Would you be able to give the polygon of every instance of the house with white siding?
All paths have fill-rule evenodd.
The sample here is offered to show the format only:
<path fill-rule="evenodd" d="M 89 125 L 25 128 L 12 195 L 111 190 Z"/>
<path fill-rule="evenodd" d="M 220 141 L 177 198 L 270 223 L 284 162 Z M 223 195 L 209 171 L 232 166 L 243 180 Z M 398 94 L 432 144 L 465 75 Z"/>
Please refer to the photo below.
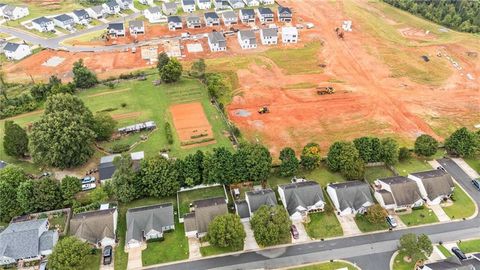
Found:
<path fill-rule="evenodd" d="M 255 23 L 255 13 L 253 9 L 241 9 L 239 13 L 240 20 L 245 24 L 250 23 Z"/>
<path fill-rule="evenodd" d="M 259 19 L 261 23 L 274 22 L 274 15 L 273 11 L 269 8 L 267 7 L 261 7 L 257 9 L 257 12 Z"/>
<path fill-rule="evenodd" d="M 29 15 L 29 10 L 26 6 L 21 6 L 5 5 L 1 10 L 1 13 L 4 19 L 9 20 L 17 20 L 21 18 L 25 17 Z"/>
<path fill-rule="evenodd" d="M 295 27 L 282 27 L 282 41 L 284 44 L 291 43 L 297 43 L 298 41 L 299 36 L 298 33 L 298 29 Z"/>
<path fill-rule="evenodd" d="M 120 12 L 120 6 L 116 1 L 112 0 L 111 0 L 101 5 L 103 6 L 104 14 L 108 14 L 112 15 L 117 14 Z"/>
<path fill-rule="evenodd" d="M 109 35 L 113 36 L 114 37 L 121 37 L 125 36 L 125 28 L 123 23 L 109 23 L 107 28 Z"/>
<path fill-rule="evenodd" d="M 131 9 L 134 8 L 133 0 L 116 0 L 119 5 L 121 10 Z"/>
<path fill-rule="evenodd" d="M 12 60 L 20 60 L 31 54 L 31 50 L 29 46 L 25 44 L 22 44 L 7 42 L 3 48 L 3 52 L 7 58 L 7 59 Z"/>
<path fill-rule="evenodd" d="M 88 25 L 91 20 L 91 18 L 87 11 L 84 9 L 77 9 L 79 10 L 74 10 L 71 14 L 71 15 L 73 18 L 75 23 L 83 25 Z"/>
<path fill-rule="evenodd" d="M 325 200 L 320 186 L 317 182 L 306 180 L 278 186 L 278 193 L 282 202 L 282 203 L 289 214 L 291 220 L 296 221 L 302 221 L 307 217 L 309 213 L 323 211 L 325 206 Z"/>
<path fill-rule="evenodd" d="M 255 33 L 251 30 L 240 30 L 237 35 L 239 43 L 243 50 L 244 49 L 252 49 L 257 48 L 257 45 Z"/>
<path fill-rule="evenodd" d="M 278 43 L 278 29 L 276 28 L 262 28 L 261 30 L 260 28 L 260 33 L 261 41 L 262 45 L 274 45 Z"/>
<path fill-rule="evenodd" d="M 75 28 L 74 27 L 75 21 L 73 17 L 66 14 L 60 14 L 62 15 L 55 16 L 53 19 L 55 25 L 59 27 L 67 30 L 71 30 Z"/>
<path fill-rule="evenodd" d="M 228 2 L 231 7 L 231 8 L 236 9 L 244 8 L 245 6 L 245 2 L 244 4 L 243 0 L 228 0 Z"/>
<path fill-rule="evenodd" d="M 180 16 L 169 16 L 167 20 L 168 22 L 168 26 L 169 30 L 179 30 L 183 28 L 183 24 L 182 20 Z"/>
<path fill-rule="evenodd" d="M 374 201 L 371 192 L 370 186 L 365 182 L 356 180 L 354 181 L 349 181 L 338 183 L 334 183 L 328 184 L 326 190 L 336 210 L 338 215 L 343 216 L 353 215 L 360 214 L 364 214 L 370 206 L 374 205 Z"/>
<path fill-rule="evenodd" d="M 196 7 L 195 0 L 181 0 L 181 3 L 183 11 L 187 13 L 191 13 L 196 10 Z"/>
<path fill-rule="evenodd" d="M 142 20 L 135 20 L 129 22 L 129 31 L 131 35 L 145 34 L 145 30 L 144 23 Z"/>
<path fill-rule="evenodd" d="M 154 0 L 139 0 L 139 4 L 140 3 L 144 5 L 148 5 L 153 6 L 154 4 Z"/>
<path fill-rule="evenodd" d="M 167 16 L 176 14 L 178 11 L 178 7 L 176 2 L 163 2 L 162 5 L 162 10 L 165 15 L 167 15 Z"/>
<path fill-rule="evenodd" d="M 196 0 L 195 2 L 199 9 L 205 10 L 207 9 L 211 9 L 212 5 L 211 0 Z"/>
<path fill-rule="evenodd" d="M 222 14 L 222 18 L 225 25 L 228 26 L 239 23 L 238 22 L 238 17 L 235 11 L 224 11 Z"/>
<path fill-rule="evenodd" d="M 208 33 L 208 43 L 211 51 L 214 52 L 222 51 L 226 51 L 227 47 L 226 46 L 226 41 L 224 35 L 219 32 L 212 32 Z"/>
<path fill-rule="evenodd" d="M 43 32 L 54 31 L 55 27 L 54 21 L 50 19 L 45 17 L 40 17 L 33 20 L 32 21 L 32 25 L 34 29 L 40 32 Z"/>
<path fill-rule="evenodd" d="M 187 16 L 186 21 L 187 27 L 192 29 L 197 28 L 201 28 L 201 20 L 199 16 L 194 14 L 190 14 L 192 15 Z"/>
<path fill-rule="evenodd" d="M 162 12 L 160 8 L 161 7 L 156 6 L 155 7 L 151 7 L 149 8 L 144 10 L 143 13 L 146 19 L 151 23 L 162 23 L 167 22 L 167 18 Z"/>
<path fill-rule="evenodd" d="M 381 206 L 386 209 L 391 209 L 395 211 L 400 211 L 422 206 L 424 202 L 418 186 L 415 181 L 403 176 L 392 176 L 394 177 L 380 178 L 375 181 L 375 188 L 374 197 Z"/>
<path fill-rule="evenodd" d="M 86 9 L 87 12 L 91 18 L 98 19 L 103 18 L 103 17 L 105 14 L 105 9 L 103 5 L 98 5 Z"/>
<path fill-rule="evenodd" d="M 421 195 L 428 205 L 437 205 L 444 201 L 448 199 L 452 196 L 455 186 L 451 176 L 443 170 L 437 169 L 434 170 L 412 173 L 407 176 L 410 179 L 416 182 L 419 188 Z"/>
<path fill-rule="evenodd" d="M 256 7 L 260 5 L 260 2 L 257 0 L 244 0 L 244 1 L 246 5 L 246 6 L 251 7 Z"/>
<path fill-rule="evenodd" d="M 81 240 L 100 248 L 110 245 L 113 246 L 116 244 L 116 234 L 117 228 L 118 212 L 116 208 L 108 208 L 106 209 L 89 211 L 76 214 L 74 214 L 70 221 L 69 234 L 76 237 Z"/>
<path fill-rule="evenodd" d="M 278 20 L 282 22 L 291 22 L 292 20 L 292 12 L 290 8 L 286 7 L 279 6 L 278 9 Z"/>
<path fill-rule="evenodd" d="M 214 0 L 214 8 L 217 10 L 227 9 L 231 7 L 230 6 L 227 0 Z"/>
<path fill-rule="evenodd" d="M 207 12 L 204 14 L 204 18 L 206 26 L 219 26 L 220 24 L 220 18 L 216 12 Z"/>

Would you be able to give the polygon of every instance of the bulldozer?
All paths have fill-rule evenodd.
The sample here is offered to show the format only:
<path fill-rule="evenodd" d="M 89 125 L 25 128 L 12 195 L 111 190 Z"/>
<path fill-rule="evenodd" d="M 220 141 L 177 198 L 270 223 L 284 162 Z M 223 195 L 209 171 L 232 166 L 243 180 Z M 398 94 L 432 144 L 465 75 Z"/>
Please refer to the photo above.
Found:
<path fill-rule="evenodd" d="M 317 93 L 318 95 L 333 94 L 335 93 L 335 89 L 333 87 L 329 86 L 325 87 L 317 87 L 316 90 L 317 88 Z"/>
<path fill-rule="evenodd" d="M 336 33 L 338 38 L 343 40 L 344 38 L 344 33 L 338 26 L 335 30 Z"/>
<path fill-rule="evenodd" d="M 258 110 L 259 115 L 260 114 L 270 113 L 269 112 L 269 110 L 267 106 L 264 106 L 262 107 Z"/>

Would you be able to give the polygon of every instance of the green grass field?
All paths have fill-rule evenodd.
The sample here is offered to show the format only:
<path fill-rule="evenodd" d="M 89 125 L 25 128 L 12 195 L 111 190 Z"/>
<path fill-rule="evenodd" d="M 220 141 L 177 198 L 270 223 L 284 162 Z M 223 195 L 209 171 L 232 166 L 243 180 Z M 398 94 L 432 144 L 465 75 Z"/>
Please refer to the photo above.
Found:
<path fill-rule="evenodd" d="M 379 178 L 389 177 L 394 175 L 394 173 L 390 170 L 384 166 L 377 166 L 373 167 L 366 167 L 365 172 L 365 177 L 369 183 L 372 183 Z"/>
<path fill-rule="evenodd" d="M 88 255 L 85 262 L 83 266 L 83 269 L 88 270 L 98 270 L 100 269 L 101 259 L 102 251 L 97 249 L 95 254 Z"/>
<path fill-rule="evenodd" d="M 321 165 L 321 166 L 311 171 L 307 171 L 301 170 L 295 175 L 298 177 L 302 177 L 307 179 L 318 182 L 323 188 L 329 183 L 337 182 L 341 182 L 346 181 L 344 177 L 338 173 L 334 173 L 328 170 L 325 165 Z M 275 190 L 278 185 L 291 183 L 291 177 L 283 177 L 276 174 L 271 174 L 267 180 L 268 186 Z"/>
<path fill-rule="evenodd" d="M 234 252 L 243 250 L 243 247 L 239 249 L 237 249 L 230 247 L 226 247 L 224 248 L 211 245 L 209 246 L 201 247 L 200 250 L 201 254 L 203 257 L 217 255 L 221 254 L 226 253 Z"/>
<path fill-rule="evenodd" d="M 459 248 L 465 253 L 467 253 L 480 252 L 480 239 L 475 239 L 477 240 L 472 240 L 464 241 L 457 243 Z"/>
<path fill-rule="evenodd" d="M 449 257 L 453 255 L 450 252 L 445 246 L 441 245 L 437 245 L 437 247 L 442 254 L 446 257 Z"/>
<path fill-rule="evenodd" d="M 404 260 L 405 254 L 401 252 L 399 252 L 394 259 L 393 263 L 392 270 L 414 270 L 415 264 L 415 262 L 408 262 Z"/>
<path fill-rule="evenodd" d="M 355 220 L 356 223 L 361 232 L 369 232 L 382 230 L 386 230 L 389 228 L 388 224 L 384 221 L 380 223 L 372 223 L 367 220 L 364 215 L 356 215 Z"/>
<path fill-rule="evenodd" d="M 286 74 L 292 75 L 297 74 L 311 74 L 322 73 L 323 69 L 319 65 L 318 55 L 322 46 L 320 42 L 313 42 L 305 44 L 303 48 L 291 48 L 287 49 L 283 48 L 274 48 L 269 50 L 262 54 L 264 56 L 272 60 L 275 64 L 286 72 Z"/>
<path fill-rule="evenodd" d="M 399 174 L 403 176 L 407 176 L 410 173 L 425 171 L 433 169 L 426 160 L 422 160 L 418 158 L 412 157 L 412 158 L 406 161 L 400 162 L 394 165 L 395 169 L 397 170 Z"/>
<path fill-rule="evenodd" d="M 475 204 L 465 192 L 465 191 L 456 184 L 455 183 L 455 187 L 453 197 L 455 200 L 453 205 L 447 207 L 443 207 L 443 209 L 448 216 L 452 219 L 458 219 L 467 218 L 471 216 L 475 213 Z"/>
<path fill-rule="evenodd" d="M 409 226 L 413 226 L 438 222 L 438 219 L 434 212 L 426 207 L 420 207 L 422 208 L 412 210 L 412 213 L 406 214 L 400 214 L 399 217 L 405 225 Z"/>
<path fill-rule="evenodd" d="M 309 215 L 310 222 L 304 224 L 308 236 L 314 239 L 318 239 L 334 237 L 343 235 L 343 231 L 341 226 L 338 220 L 333 212 L 325 212 L 319 213 L 313 213 Z"/>
<path fill-rule="evenodd" d="M 225 192 L 223 186 L 214 186 L 216 187 L 211 187 L 192 190 L 188 191 L 178 192 L 178 200 L 180 205 L 179 208 L 180 217 L 183 217 L 184 214 L 189 213 L 189 204 L 196 200 L 211 198 L 216 197 L 225 197 Z"/>
<path fill-rule="evenodd" d="M 478 173 L 480 173 L 480 156 L 475 156 L 477 157 L 465 158 L 464 159 L 468 164 L 471 167 Z"/>
<path fill-rule="evenodd" d="M 343 269 L 350 270 L 354 270 L 359 269 L 350 264 L 345 262 L 329 262 L 325 263 L 315 264 L 311 265 L 293 268 L 288 268 L 291 270 L 334 270 Z"/>
<path fill-rule="evenodd" d="M 88 42 L 100 40 L 102 35 L 105 31 L 103 30 L 97 30 L 99 31 L 94 31 L 77 37 L 69 39 L 64 40 L 62 43 L 62 44 L 67 45 L 76 45 L 77 42 Z"/>
<path fill-rule="evenodd" d="M 142 251 L 142 260 L 143 266 L 145 266 L 175 261 L 186 259 L 188 259 L 189 255 L 189 250 L 188 241 L 185 235 L 184 228 L 183 224 L 177 222 L 176 220 L 175 226 L 175 230 L 164 234 L 164 240 L 147 243 L 147 248 Z"/>

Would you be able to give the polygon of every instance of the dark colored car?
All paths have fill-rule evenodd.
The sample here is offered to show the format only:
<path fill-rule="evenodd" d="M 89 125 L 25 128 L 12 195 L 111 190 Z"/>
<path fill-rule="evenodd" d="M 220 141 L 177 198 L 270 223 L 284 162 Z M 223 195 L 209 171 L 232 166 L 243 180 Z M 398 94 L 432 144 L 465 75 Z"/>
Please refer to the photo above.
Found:
<path fill-rule="evenodd" d="M 111 264 L 112 260 L 112 250 L 113 252 L 112 246 L 108 245 L 110 246 L 105 246 L 105 247 L 103 251 L 103 263 L 104 265 L 108 265 Z"/>
<path fill-rule="evenodd" d="M 299 238 L 299 234 L 297 229 L 295 225 L 291 225 L 291 233 L 294 239 L 298 239 Z"/>
<path fill-rule="evenodd" d="M 438 165 L 437 170 L 441 170 L 445 172 L 446 172 L 445 168 L 441 167 L 443 166 L 439 166 Z"/>
<path fill-rule="evenodd" d="M 460 260 L 464 260 L 467 259 L 466 255 L 458 248 L 457 247 L 453 247 L 451 250 Z"/>
<path fill-rule="evenodd" d="M 472 180 L 472 183 L 475 188 L 480 191 L 480 179 L 476 179 Z"/>

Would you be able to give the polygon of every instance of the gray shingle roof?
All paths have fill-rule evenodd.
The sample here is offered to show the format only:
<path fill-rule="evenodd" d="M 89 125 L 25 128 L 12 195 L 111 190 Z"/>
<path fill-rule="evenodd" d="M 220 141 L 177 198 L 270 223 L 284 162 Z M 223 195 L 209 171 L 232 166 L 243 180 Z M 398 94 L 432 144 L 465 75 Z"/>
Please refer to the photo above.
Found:
<path fill-rule="evenodd" d="M 212 33 L 208 33 L 208 37 L 210 41 L 210 43 L 214 44 L 218 43 L 220 45 L 218 46 L 225 47 L 226 45 L 226 41 L 224 37 L 221 33 L 217 32 L 210 32 Z"/>
<path fill-rule="evenodd" d="M 471 270 L 480 269 L 480 261 L 476 258 L 472 258 L 465 260 L 461 260 L 456 256 L 451 256 L 446 259 L 432 263 L 430 263 L 424 264 L 430 268 L 428 269 L 439 270 Z"/>
<path fill-rule="evenodd" d="M 52 20 L 48 18 L 44 17 L 41 17 L 37 18 L 31 21 L 40 25 L 45 24 L 51 22 L 52 22 Z"/>
<path fill-rule="evenodd" d="M 233 11 L 226 11 L 222 13 L 223 18 L 232 20 L 233 19 L 238 19 L 237 14 Z"/>
<path fill-rule="evenodd" d="M 182 4 L 185 5 L 195 5 L 195 1 L 193 0 L 182 0 Z"/>
<path fill-rule="evenodd" d="M 368 202 L 373 204 L 373 198 L 372 198 L 369 185 L 367 183 L 356 180 L 354 181 L 349 181 L 341 183 L 329 184 L 329 186 L 335 190 L 339 204 L 340 211 L 350 208 L 356 210 L 360 209 L 364 204 Z"/>
<path fill-rule="evenodd" d="M 235 201 L 235 205 L 237 212 L 241 219 L 250 217 L 250 215 L 247 202 L 244 200 L 237 200 L 239 201 Z"/>
<path fill-rule="evenodd" d="M 3 49 L 5 50 L 3 51 L 15 52 L 18 48 L 21 45 L 16 43 L 7 42 Z"/>
<path fill-rule="evenodd" d="M 58 239 L 58 233 L 57 231 L 49 230 L 41 235 L 39 241 L 40 248 L 40 252 L 51 250 L 53 250 L 54 245 L 55 243 L 55 239 Z"/>
<path fill-rule="evenodd" d="M 143 28 L 144 26 L 144 22 L 140 20 L 136 20 L 134 21 L 130 21 L 129 23 L 129 27 L 132 28 Z"/>
<path fill-rule="evenodd" d="M 6 5 L 3 9 L 3 14 L 8 15 L 13 15 L 13 11 L 15 10 L 16 6 L 8 5 Z"/>
<path fill-rule="evenodd" d="M 111 29 L 119 31 L 124 30 L 124 24 L 122 23 L 109 23 L 108 25 L 108 29 Z"/>
<path fill-rule="evenodd" d="M 59 21 L 64 22 L 69 21 L 74 19 L 70 16 L 66 14 L 60 14 L 62 15 L 55 16 L 54 19 Z"/>
<path fill-rule="evenodd" d="M 97 14 L 102 14 L 104 10 L 103 6 L 101 5 L 96 5 L 98 6 L 94 6 L 90 8 Z"/>
<path fill-rule="evenodd" d="M 255 17 L 255 13 L 253 9 L 243 9 L 241 10 L 242 16 Z"/>
<path fill-rule="evenodd" d="M 74 10 L 73 13 L 74 14 L 78 17 L 89 17 L 88 13 L 83 9 L 77 9 L 79 10 Z"/>
<path fill-rule="evenodd" d="M 253 214 L 259 208 L 264 205 L 274 206 L 277 205 L 277 201 L 276 196 L 273 190 L 269 189 L 263 189 L 265 190 L 251 191 L 247 192 L 246 195 L 248 199 L 250 210 Z"/>
<path fill-rule="evenodd" d="M 376 191 L 381 195 L 385 205 L 390 205 L 395 203 L 394 199 L 392 195 L 393 194 L 386 190 L 380 190 Z"/>
<path fill-rule="evenodd" d="M 186 21 L 189 22 L 198 22 L 200 21 L 200 17 L 197 15 L 194 14 L 187 16 Z"/>
<path fill-rule="evenodd" d="M 189 219 L 188 231 L 186 225 L 185 228 L 186 232 L 197 230 L 199 234 L 207 232 L 209 223 L 217 216 L 222 215 L 228 213 L 226 202 L 224 197 L 217 197 L 216 198 L 212 198 L 194 201 L 193 204 L 195 211 L 194 215 L 187 215 L 186 218 Z M 191 218 L 195 217 L 194 218 L 195 222 L 194 226 Z"/>
<path fill-rule="evenodd" d="M 175 23 L 182 23 L 181 17 L 177 16 L 169 16 L 168 19 L 169 24 L 170 22 Z"/>
<path fill-rule="evenodd" d="M 263 28 L 262 30 L 261 28 L 261 33 L 263 37 L 274 37 L 278 36 L 278 29 L 276 28 Z"/>
<path fill-rule="evenodd" d="M 249 39 L 253 40 L 251 39 L 256 39 L 255 33 L 251 30 L 241 30 L 239 31 L 240 35 L 240 38 L 243 40 Z"/>
<path fill-rule="evenodd" d="M 261 7 L 259 8 L 258 9 L 259 13 L 263 15 L 272 15 L 274 14 L 272 10 L 269 8 L 265 7 Z"/>
<path fill-rule="evenodd" d="M 378 179 L 381 181 L 389 185 L 390 185 L 392 195 L 394 199 L 397 206 L 411 205 L 418 201 L 422 198 L 418 187 L 415 181 L 414 181 L 402 176 L 396 176 L 392 177 Z"/>
<path fill-rule="evenodd" d="M 428 199 L 433 200 L 440 196 L 447 196 L 451 195 L 454 184 L 452 179 L 450 175 L 442 170 L 432 170 L 428 171 L 413 173 L 411 175 L 421 179 L 427 193 Z"/>
<path fill-rule="evenodd" d="M 113 239 L 115 239 L 115 233 L 114 214 L 117 210 L 113 208 L 113 209 L 98 210 L 94 211 L 85 212 L 74 215 L 70 221 L 70 234 L 87 241 L 92 244 L 96 244 L 100 241 L 106 237 Z"/>
<path fill-rule="evenodd" d="M 291 8 L 279 6 L 278 9 L 279 14 L 288 16 L 291 15 L 292 15 L 292 13 L 290 9 Z"/>
<path fill-rule="evenodd" d="M 217 13 L 215 12 L 206 12 L 204 15 L 206 19 L 219 19 L 219 17 Z"/>
<path fill-rule="evenodd" d="M 106 5 L 111 8 L 113 8 L 119 6 L 119 4 L 115 1 L 110 1 L 106 2 Z"/>
<path fill-rule="evenodd" d="M 155 205 L 128 209 L 126 216 L 127 224 L 127 235 L 126 240 L 127 242 L 133 239 L 138 241 L 142 241 L 145 233 L 147 233 L 152 230 L 162 232 L 162 227 L 174 226 L 173 206 L 172 203 L 166 203 Z"/>
<path fill-rule="evenodd" d="M 293 214 L 296 212 L 296 208 L 300 206 L 306 208 L 315 204 L 320 201 L 324 201 L 323 193 L 319 184 L 315 182 L 311 181 L 307 181 L 303 182 L 298 182 L 279 186 L 284 190 L 285 198 L 287 206 L 287 210 L 291 216 Z"/>
<path fill-rule="evenodd" d="M 156 7 L 152 7 L 148 8 L 148 11 L 153 14 L 156 13 L 160 13 L 161 11 L 160 7 L 158 6 L 154 6 Z"/>
<path fill-rule="evenodd" d="M 176 2 L 164 2 L 163 4 L 165 7 L 165 9 L 170 10 L 178 9 L 177 4 Z"/>

